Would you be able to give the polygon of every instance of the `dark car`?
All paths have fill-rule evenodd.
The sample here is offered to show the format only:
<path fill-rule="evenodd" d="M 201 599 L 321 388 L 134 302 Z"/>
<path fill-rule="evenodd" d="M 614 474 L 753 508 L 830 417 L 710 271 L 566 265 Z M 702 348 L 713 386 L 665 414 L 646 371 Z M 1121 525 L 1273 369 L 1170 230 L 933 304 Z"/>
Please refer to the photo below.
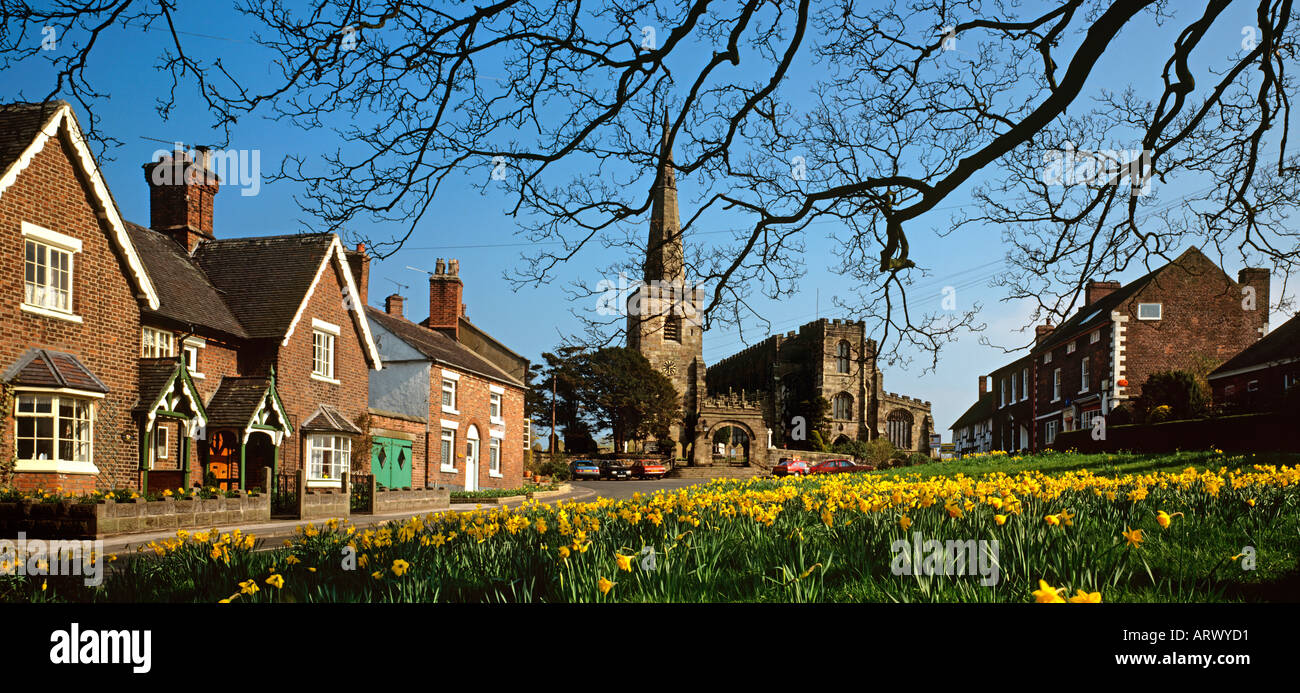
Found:
<path fill-rule="evenodd" d="M 855 464 L 852 460 L 846 459 L 833 459 L 824 461 L 812 466 L 808 471 L 809 474 L 830 474 L 863 471 L 868 471 L 865 466 Z"/>
<path fill-rule="evenodd" d="M 773 468 L 772 473 L 775 476 L 781 476 L 806 475 L 809 470 L 808 462 L 794 458 L 781 458 Z"/>
<path fill-rule="evenodd" d="M 632 474 L 640 479 L 651 478 L 661 478 L 665 476 L 667 472 L 667 467 L 662 461 L 653 459 L 643 459 L 635 461 L 631 469 Z"/>
<path fill-rule="evenodd" d="M 605 460 L 600 463 L 600 470 L 602 478 L 607 479 L 630 479 L 632 475 L 631 467 L 620 460 Z"/>
<path fill-rule="evenodd" d="M 571 474 L 574 479 L 601 479 L 601 473 L 600 467 L 592 460 L 586 459 L 580 459 L 573 462 L 571 466 Z"/>

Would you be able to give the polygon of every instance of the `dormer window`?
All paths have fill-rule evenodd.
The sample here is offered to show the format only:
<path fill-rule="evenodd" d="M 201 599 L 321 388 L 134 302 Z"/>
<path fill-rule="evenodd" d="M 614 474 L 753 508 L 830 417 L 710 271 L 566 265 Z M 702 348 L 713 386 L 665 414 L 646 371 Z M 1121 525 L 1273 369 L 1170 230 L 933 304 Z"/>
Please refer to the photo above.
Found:
<path fill-rule="evenodd" d="M 1140 303 L 1138 306 L 1138 320 L 1149 320 L 1154 321 L 1162 319 L 1162 303 Z"/>
<path fill-rule="evenodd" d="M 175 336 L 172 332 L 149 327 L 144 327 L 142 331 L 142 349 L 141 353 L 143 358 L 153 358 L 170 357 L 175 355 Z"/>

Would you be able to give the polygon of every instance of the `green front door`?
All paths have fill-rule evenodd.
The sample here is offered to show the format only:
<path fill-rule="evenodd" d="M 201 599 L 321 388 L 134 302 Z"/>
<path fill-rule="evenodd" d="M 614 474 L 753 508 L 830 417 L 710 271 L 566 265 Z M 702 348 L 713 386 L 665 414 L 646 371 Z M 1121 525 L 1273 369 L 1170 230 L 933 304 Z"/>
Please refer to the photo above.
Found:
<path fill-rule="evenodd" d="M 372 438 L 372 472 L 377 484 L 389 489 L 410 487 L 412 480 L 411 462 L 412 458 L 412 441 L 377 436 Z"/>

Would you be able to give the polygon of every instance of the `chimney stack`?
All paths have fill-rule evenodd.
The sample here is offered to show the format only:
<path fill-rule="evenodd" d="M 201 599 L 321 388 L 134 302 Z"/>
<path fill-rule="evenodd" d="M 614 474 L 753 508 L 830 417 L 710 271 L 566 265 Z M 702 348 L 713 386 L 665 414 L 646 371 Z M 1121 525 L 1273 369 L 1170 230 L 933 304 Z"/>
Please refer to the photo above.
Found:
<path fill-rule="evenodd" d="M 170 236 L 190 253 L 203 241 L 213 239 L 213 199 L 219 190 L 220 181 L 211 169 L 212 157 L 208 147 L 195 147 L 192 153 L 186 152 L 179 143 L 173 152 L 143 166 L 145 178 L 150 190 L 151 228 Z"/>
<path fill-rule="evenodd" d="M 370 258 L 363 243 L 358 243 L 355 251 L 347 251 L 346 255 L 359 295 L 356 300 L 356 304 L 361 307 L 368 305 L 368 285 Z"/>
<path fill-rule="evenodd" d="M 984 375 L 979 375 L 979 395 L 982 396 L 988 392 L 988 376 Z"/>
<path fill-rule="evenodd" d="M 385 311 L 388 315 L 399 318 L 404 318 L 404 298 L 396 293 L 389 296 L 385 299 Z"/>
<path fill-rule="evenodd" d="M 1268 332 L 1269 313 L 1270 271 L 1265 268 L 1245 268 L 1239 271 L 1238 282 L 1243 287 L 1250 287 L 1254 289 L 1254 311 L 1258 313 L 1258 321 L 1256 325 L 1259 329 L 1259 336 L 1263 337 Z M 1247 304 L 1246 300 L 1248 293 L 1243 288 L 1242 299 L 1244 308 Z"/>
<path fill-rule="evenodd" d="M 1041 344 L 1055 329 L 1050 321 L 1046 321 L 1043 325 L 1036 326 L 1035 330 L 1036 334 L 1035 341 L 1035 345 Z"/>
<path fill-rule="evenodd" d="M 1086 284 L 1085 295 L 1085 307 L 1093 304 L 1122 287 L 1118 281 L 1101 281 L 1091 280 Z"/>
<path fill-rule="evenodd" d="M 445 263 L 442 258 L 438 258 L 435 265 L 435 271 L 429 278 L 430 289 L 429 316 L 424 325 L 429 328 L 443 331 L 456 340 L 459 336 L 459 318 L 464 315 L 464 306 L 462 302 L 463 290 L 463 283 L 458 275 L 459 261 L 453 258 Z"/>

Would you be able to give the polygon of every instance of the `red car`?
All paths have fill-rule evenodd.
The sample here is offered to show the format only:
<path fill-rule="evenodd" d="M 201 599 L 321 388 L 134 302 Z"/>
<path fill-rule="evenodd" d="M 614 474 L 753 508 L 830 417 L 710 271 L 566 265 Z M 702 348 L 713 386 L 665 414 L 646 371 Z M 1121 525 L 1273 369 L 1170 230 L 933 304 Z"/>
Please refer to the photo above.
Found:
<path fill-rule="evenodd" d="M 862 471 L 866 471 L 866 467 L 855 464 L 852 460 L 846 459 L 834 459 L 824 461 L 813 466 L 808 472 L 811 474 L 829 474 Z"/>
<path fill-rule="evenodd" d="M 651 459 L 642 459 L 635 462 L 632 467 L 631 471 L 632 475 L 640 479 L 644 479 L 648 477 L 655 478 L 663 478 L 667 472 L 667 467 L 663 462 Z"/>
<path fill-rule="evenodd" d="M 773 468 L 772 472 L 773 476 L 801 475 L 805 475 L 809 473 L 809 466 L 807 462 L 792 458 L 782 458 Z"/>

